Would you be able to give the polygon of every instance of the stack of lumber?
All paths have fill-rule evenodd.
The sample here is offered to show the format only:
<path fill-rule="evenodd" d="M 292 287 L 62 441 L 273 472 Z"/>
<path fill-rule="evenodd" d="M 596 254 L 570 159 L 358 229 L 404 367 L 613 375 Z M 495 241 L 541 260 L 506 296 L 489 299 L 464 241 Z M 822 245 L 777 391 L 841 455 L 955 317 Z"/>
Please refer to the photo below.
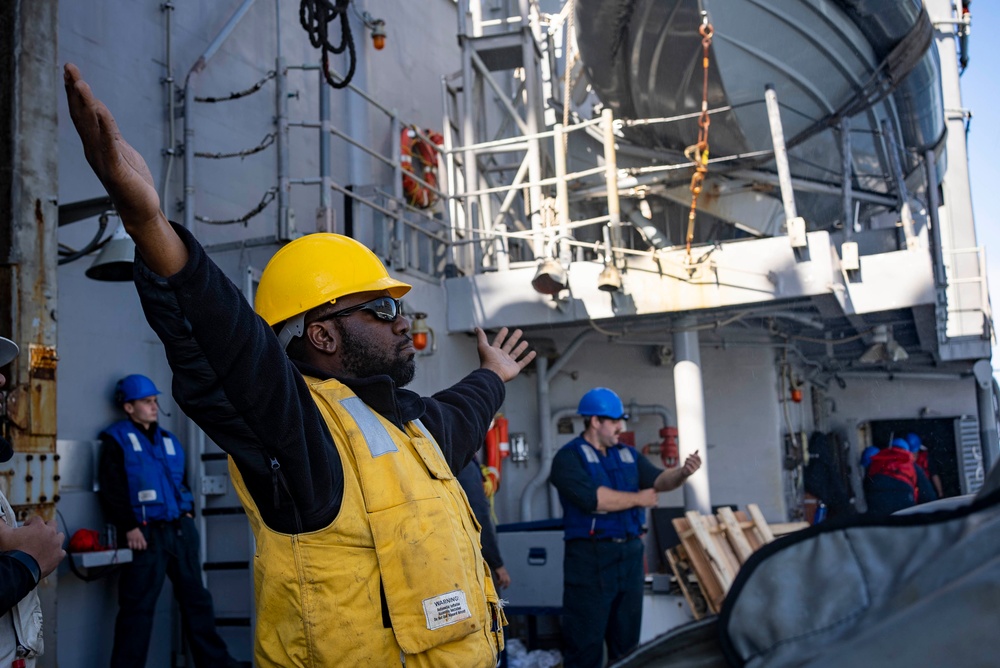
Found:
<path fill-rule="evenodd" d="M 719 612 L 723 601 L 739 570 L 752 553 L 779 535 L 809 526 L 806 522 L 769 525 L 756 504 L 748 504 L 746 513 L 726 507 L 719 508 L 716 515 L 703 515 L 696 511 L 688 511 L 683 518 L 674 518 L 673 523 L 682 544 L 667 551 L 667 559 L 696 619 L 700 619 L 706 614 Z"/>

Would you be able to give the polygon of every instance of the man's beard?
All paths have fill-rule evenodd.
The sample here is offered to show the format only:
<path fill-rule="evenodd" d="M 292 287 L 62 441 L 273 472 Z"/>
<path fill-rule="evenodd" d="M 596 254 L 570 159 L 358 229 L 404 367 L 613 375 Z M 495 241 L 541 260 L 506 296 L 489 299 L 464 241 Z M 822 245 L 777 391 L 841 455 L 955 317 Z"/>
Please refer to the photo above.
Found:
<path fill-rule="evenodd" d="M 333 320 L 339 332 L 343 349 L 342 360 L 344 368 L 353 378 L 365 378 L 378 375 L 388 375 L 398 387 L 404 387 L 412 381 L 415 375 L 415 363 L 413 358 L 407 359 L 400 354 L 400 350 L 407 345 L 408 341 L 402 341 L 394 351 L 380 350 L 364 337 L 357 335 L 343 322 L 338 319 Z"/>

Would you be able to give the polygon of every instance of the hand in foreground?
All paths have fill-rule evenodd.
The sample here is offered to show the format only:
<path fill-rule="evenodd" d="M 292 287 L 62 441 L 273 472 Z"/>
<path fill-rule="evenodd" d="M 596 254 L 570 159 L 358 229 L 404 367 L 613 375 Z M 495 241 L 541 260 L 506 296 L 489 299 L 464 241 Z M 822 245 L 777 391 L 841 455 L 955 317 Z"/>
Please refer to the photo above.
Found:
<path fill-rule="evenodd" d="M 47 577 L 55 569 L 66 554 L 63 548 L 64 534 L 57 531 L 55 521 L 45 521 L 36 514 L 27 519 L 21 527 L 10 527 L 0 521 L 0 547 L 3 551 L 18 550 L 26 553 L 33 557 L 38 564 L 42 578 Z"/>
<path fill-rule="evenodd" d="M 516 329 L 508 338 L 508 330 L 505 326 L 499 330 L 492 343 L 489 343 L 486 334 L 482 329 L 477 327 L 476 332 L 478 340 L 478 351 L 480 359 L 480 368 L 488 369 L 494 372 L 505 382 L 512 380 L 536 357 L 536 351 L 525 352 L 528 347 L 527 341 L 521 341 L 522 330 Z"/>
<path fill-rule="evenodd" d="M 140 551 L 147 549 L 147 543 L 140 527 L 136 527 L 126 533 L 126 541 L 129 549 Z"/>
<path fill-rule="evenodd" d="M 685 477 L 689 477 L 695 473 L 701 466 L 702 462 L 697 450 L 687 457 L 681 469 Z"/>
<path fill-rule="evenodd" d="M 500 566 L 493 571 L 493 575 L 496 587 L 499 589 L 504 589 L 510 586 L 511 582 L 511 577 L 505 566 Z"/>
<path fill-rule="evenodd" d="M 149 169 L 140 154 L 124 140 L 112 115 L 106 106 L 97 99 L 75 65 L 67 63 L 64 69 L 64 81 L 71 118 L 83 144 L 84 152 L 89 164 L 107 191 L 124 223 L 140 226 L 149 221 L 162 216 L 159 199 Z"/>

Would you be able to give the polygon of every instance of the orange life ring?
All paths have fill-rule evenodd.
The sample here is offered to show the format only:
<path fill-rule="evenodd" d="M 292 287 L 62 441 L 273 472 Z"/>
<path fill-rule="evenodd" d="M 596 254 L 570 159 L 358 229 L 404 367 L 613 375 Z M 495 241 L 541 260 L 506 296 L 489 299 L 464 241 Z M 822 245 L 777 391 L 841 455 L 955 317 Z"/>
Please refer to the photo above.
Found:
<path fill-rule="evenodd" d="M 407 126 L 401 132 L 401 163 L 403 171 L 403 191 L 408 203 L 412 206 L 426 209 L 434 205 L 438 198 L 435 192 L 409 175 L 414 174 L 434 188 L 438 188 L 438 152 L 432 143 L 439 147 L 444 143 L 442 135 L 427 129 L 421 133 L 415 126 Z"/>

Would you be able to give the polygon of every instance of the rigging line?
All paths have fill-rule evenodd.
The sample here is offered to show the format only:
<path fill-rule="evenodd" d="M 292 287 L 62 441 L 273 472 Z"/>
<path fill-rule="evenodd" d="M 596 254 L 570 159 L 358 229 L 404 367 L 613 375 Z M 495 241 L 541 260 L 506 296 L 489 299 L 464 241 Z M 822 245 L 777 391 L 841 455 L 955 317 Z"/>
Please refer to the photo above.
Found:
<path fill-rule="evenodd" d="M 276 138 L 276 133 L 268 133 L 259 145 L 255 147 L 236 152 L 226 153 L 195 152 L 195 157 L 217 159 L 223 159 L 235 157 L 246 157 L 261 152 L 275 142 Z"/>
<path fill-rule="evenodd" d="M 690 181 L 691 200 L 686 237 L 686 250 L 689 261 L 691 256 L 691 244 L 693 239 L 698 199 L 701 192 L 706 174 L 709 157 L 709 136 L 710 118 L 708 104 L 710 50 L 714 30 L 706 12 L 702 12 L 702 23 L 699 29 L 703 51 L 703 83 L 701 111 L 698 122 L 699 130 L 697 144 L 686 148 L 683 154 L 695 163 L 695 169 Z"/>
<path fill-rule="evenodd" d="M 264 78 L 245 90 L 233 92 L 224 97 L 215 97 L 207 96 L 194 98 L 196 102 L 207 103 L 215 103 L 234 100 L 253 94 L 260 90 L 264 85 L 268 81 L 276 76 L 276 71 L 270 70 Z"/>
<path fill-rule="evenodd" d="M 195 216 L 196 220 L 203 223 L 213 225 L 225 225 L 241 223 L 245 225 L 252 218 L 261 213 L 276 196 L 277 192 L 277 188 L 272 188 L 266 191 L 258 205 L 242 216 L 238 218 L 227 220 L 215 220 L 200 216 Z"/>
<path fill-rule="evenodd" d="M 322 70 L 327 83 L 336 90 L 347 87 L 353 78 L 357 63 L 357 55 L 348 17 L 347 10 L 350 5 L 350 0 L 301 0 L 299 13 L 300 23 L 306 32 L 313 47 L 321 49 Z M 329 55 L 343 53 L 346 49 L 348 53 L 348 70 L 345 76 L 338 81 L 333 76 L 330 69 Z M 337 46 L 329 41 L 329 24 L 340 17 L 341 39 Z"/>

